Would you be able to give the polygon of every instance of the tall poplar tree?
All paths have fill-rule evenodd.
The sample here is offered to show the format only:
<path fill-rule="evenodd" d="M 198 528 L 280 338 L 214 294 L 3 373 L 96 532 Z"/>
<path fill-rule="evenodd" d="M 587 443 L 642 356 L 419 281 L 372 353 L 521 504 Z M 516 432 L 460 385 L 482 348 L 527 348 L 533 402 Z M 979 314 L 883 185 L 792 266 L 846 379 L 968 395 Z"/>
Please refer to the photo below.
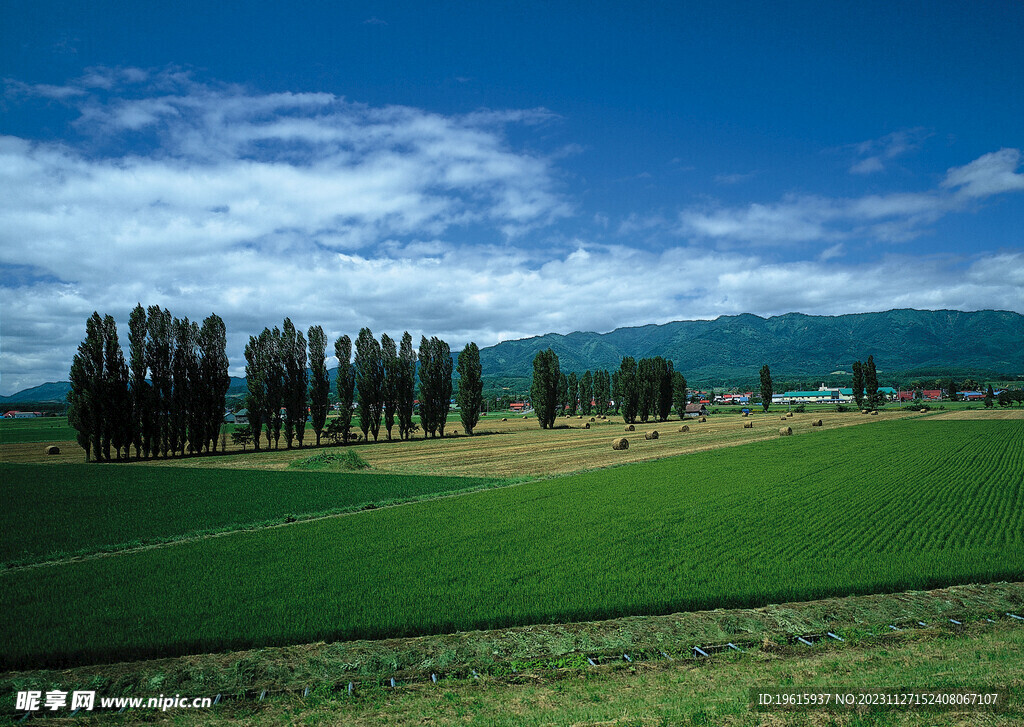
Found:
<path fill-rule="evenodd" d="M 595 392 L 595 377 L 589 369 L 580 377 L 579 388 L 579 394 L 581 411 L 584 416 L 590 416 L 593 407 L 592 402 L 596 397 Z"/>
<path fill-rule="evenodd" d="M 853 363 L 852 368 L 852 393 L 858 408 L 863 407 L 864 397 L 864 389 L 865 381 L 863 364 L 858 360 Z"/>
<path fill-rule="evenodd" d="M 342 442 L 347 442 L 349 437 L 352 419 L 352 407 L 354 399 L 355 375 L 351 361 L 352 346 L 350 336 L 344 335 L 335 340 L 334 346 L 335 356 L 339 362 L 336 374 L 336 388 L 339 405 L 338 426 L 341 430 Z"/>
<path fill-rule="evenodd" d="M 264 417 L 269 448 L 272 439 L 274 448 L 278 450 L 283 420 L 281 411 L 284 406 L 285 398 L 285 369 L 283 358 L 282 333 L 276 326 L 271 330 L 265 328 L 261 335 L 266 339 L 263 347 L 266 354 L 266 396 Z"/>
<path fill-rule="evenodd" d="M 286 447 L 291 449 L 293 438 L 298 441 L 298 447 L 302 447 L 307 416 L 307 396 L 308 382 L 306 342 L 301 330 L 296 329 L 290 318 L 285 318 L 280 340 L 281 356 L 284 370 L 283 389 L 283 398 L 286 414 L 284 425 L 285 429 Z"/>
<path fill-rule="evenodd" d="M 408 440 L 411 436 L 415 425 L 413 420 L 416 392 L 416 372 L 417 356 L 412 344 L 412 336 L 407 330 L 402 337 L 399 348 L 399 373 L 397 385 L 397 414 L 401 439 Z"/>
<path fill-rule="evenodd" d="M 674 367 L 672 361 L 659 357 L 655 358 L 658 383 L 656 403 L 657 409 L 657 415 L 660 421 L 666 421 L 671 413 L 674 392 L 673 381 Z"/>
<path fill-rule="evenodd" d="M 224 417 L 226 401 L 226 394 L 230 385 L 229 362 L 226 351 L 226 327 L 222 319 L 214 313 L 204 319 L 199 335 L 199 360 L 203 411 L 205 423 L 205 436 L 203 447 L 208 451 L 217 452 L 217 444 Z"/>
<path fill-rule="evenodd" d="M 681 419 L 685 418 L 686 408 L 688 401 L 688 391 L 687 382 L 682 373 L 678 371 L 672 372 L 673 392 L 673 398 L 676 410 Z"/>
<path fill-rule="evenodd" d="M 453 366 L 449 347 L 447 343 L 436 337 L 428 339 L 424 335 L 421 339 L 419 354 L 420 402 L 420 419 L 426 435 L 443 437 L 449 411 L 452 391 L 452 374 Z"/>
<path fill-rule="evenodd" d="M 866 398 L 870 407 L 876 407 L 880 402 L 878 391 L 879 386 L 877 376 L 875 364 L 873 360 L 873 356 L 869 355 L 864 371 L 864 381 Z"/>
<path fill-rule="evenodd" d="M 579 382 L 576 372 L 570 372 L 567 379 L 568 397 L 568 414 L 574 417 L 579 409 Z"/>
<path fill-rule="evenodd" d="M 260 336 L 250 336 L 249 341 L 245 348 L 247 393 L 246 402 L 249 423 L 255 450 L 260 451 L 260 437 L 266 409 L 266 398 L 267 354 L 264 348 L 267 338 L 261 334 Z"/>
<path fill-rule="evenodd" d="M 638 412 L 640 393 L 638 379 L 638 367 L 636 361 L 631 357 L 623 357 L 618 374 L 618 394 L 620 411 L 626 423 L 635 423 Z"/>
<path fill-rule="evenodd" d="M 73 359 L 70 373 L 71 389 L 68 395 L 69 407 L 69 424 L 77 430 L 77 440 L 86 452 L 86 460 L 90 461 L 90 453 L 98 461 L 102 457 L 103 394 L 104 349 L 102 320 L 97 311 L 86 321 L 86 335 Z"/>
<path fill-rule="evenodd" d="M 316 439 L 316 446 L 320 446 L 322 434 L 324 428 L 329 407 L 329 393 L 330 387 L 329 376 L 326 364 L 326 337 L 321 326 L 316 325 L 309 328 L 307 332 L 308 352 L 311 374 L 309 397 L 310 401 L 310 413 L 311 423 Z"/>
<path fill-rule="evenodd" d="M 459 376 L 458 392 L 456 400 L 460 410 L 460 418 L 465 430 L 466 434 L 471 436 L 475 427 L 479 420 L 483 401 L 483 391 L 482 369 L 480 361 L 479 349 L 474 342 L 469 342 L 459 354 L 457 368 Z"/>
<path fill-rule="evenodd" d="M 149 422 L 151 415 L 151 385 L 146 381 L 147 367 L 146 353 L 147 313 L 140 303 L 130 313 L 129 322 L 129 352 L 132 441 L 137 459 L 144 455 L 148 458 L 150 443 L 146 433 L 153 428 Z"/>
<path fill-rule="evenodd" d="M 384 372 L 381 348 L 369 328 L 363 327 L 356 338 L 354 363 L 360 420 L 360 425 L 364 439 L 369 439 L 368 434 L 372 433 L 374 440 L 378 440 L 384 396 Z"/>
<path fill-rule="evenodd" d="M 766 363 L 760 370 L 760 389 L 763 411 L 767 412 L 772 402 L 773 390 L 773 384 L 769 367 Z"/>
<path fill-rule="evenodd" d="M 152 454 L 166 457 L 170 453 L 171 435 L 170 415 L 173 384 L 172 366 L 173 340 L 173 322 L 170 312 L 157 306 L 150 306 L 147 310 L 147 328 L 146 357 L 153 388 Z"/>
<path fill-rule="evenodd" d="M 558 406 L 560 373 L 558 356 L 549 348 L 537 353 L 533 361 L 533 378 L 530 392 L 531 402 L 538 419 L 539 424 L 542 429 L 549 429 L 553 428 Z"/>
<path fill-rule="evenodd" d="M 608 370 L 599 370 L 594 374 L 593 383 L 593 397 L 595 404 L 596 413 L 600 415 L 604 415 L 608 413 L 609 407 L 609 402 L 612 398 L 611 389 L 611 378 Z"/>
<path fill-rule="evenodd" d="M 398 402 L 398 394 L 400 374 L 400 363 L 395 342 L 386 334 L 382 334 L 380 342 L 383 368 L 382 403 L 383 422 L 388 440 L 392 440 L 392 430 L 394 425 Z"/>

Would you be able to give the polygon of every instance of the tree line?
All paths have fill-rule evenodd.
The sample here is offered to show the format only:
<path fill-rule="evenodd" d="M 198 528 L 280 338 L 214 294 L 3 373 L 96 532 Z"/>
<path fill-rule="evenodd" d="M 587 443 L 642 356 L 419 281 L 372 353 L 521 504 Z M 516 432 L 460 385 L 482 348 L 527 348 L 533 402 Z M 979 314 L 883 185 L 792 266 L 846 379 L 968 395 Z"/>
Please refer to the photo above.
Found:
<path fill-rule="evenodd" d="M 304 445 L 308 423 L 319 447 L 324 435 L 343 443 L 351 439 L 355 411 L 363 440 L 378 439 L 382 425 L 390 441 L 397 422 L 399 438 L 407 440 L 420 425 L 428 437 L 444 437 L 453 389 L 453 361 L 448 343 L 436 337 L 422 337 L 417 352 L 407 331 L 398 343 L 385 334 L 377 341 L 368 327 L 360 330 L 355 342 L 343 335 L 333 343 L 338 366 L 335 383 L 338 415 L 327 422 L 331 407 L 326 336 L 321 326 L 310 326 L 304 334 L 286 317 L 282 327 L 266 328 L 245 346 L 248 425 L 234 434 L 235 441 L 258 449 L 264 436 L 267 448 L 279 448 L 282 434 L 287 448 Z M 136 457 L 165 457 L 188 453 L 216 452 L 229 384 L 225 323 L 214 313 L 199 324 L 175 317 L 157 305 L 145 310 L 140 304 L 132 311 L 129 322 L 129 359 L 126 363 L 113 317 L 94 313 L 86 323 L 86 336 L 72 362 L 68 417 L 89 460 L 127 459 L 133 445 Z M 482 372 L 477 344 L 470 342 L 459 355 L 457 401 L 466 435 L 473 435 L 483 404 Z M 414 424 L 418 392 L 419 422 Z"/>
<path fill-rule="evenodd" d="M 144 310 L 140 303 L 131 313 L 129 320 L 129 358 L 126 363 L 113 317 L 94 312 L 86 322 L 86 335 L 73 359 L 70 372 L 69 421 L 89 460 L 127 459 L 133 447 L 136 457 L 161 457 L 216 450 L 229 383 L 225 324 L 215 313 L 208 316 L 200 325 L 187 319 L 172 318 L 170 312 L 155 305 Z"/>
<path fill-rule="evenodd" d="M 688 395 L 686 378 L 674 368 L 673 363 L 660 356 L 641 359 L 638 363 L 633 357 L 623 357 L 619 369 L 610 374 L 607 370 L 587 371 L 579 377 L 575 372 L 567 375 L 561 371 L 557 354 L 549 348 L 535 355 L 533 363 L 533 378 L 530 391 L 531 402 L 541 428 L 553 428 L 557 415 L 575 416 L 578 412 L 583 415 L 614 413 L 622 415 L 627 423 L 652 419 L 663 421 L 667 419 L 674 404 L 681 416 L 685 411 Z"/>

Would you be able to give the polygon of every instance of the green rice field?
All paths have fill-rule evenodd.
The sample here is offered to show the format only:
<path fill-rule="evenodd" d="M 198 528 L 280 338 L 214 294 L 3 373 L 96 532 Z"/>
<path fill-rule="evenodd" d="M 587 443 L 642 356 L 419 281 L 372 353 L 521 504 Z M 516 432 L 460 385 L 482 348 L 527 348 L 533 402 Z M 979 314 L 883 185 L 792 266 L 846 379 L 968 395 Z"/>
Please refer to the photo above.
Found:
<path fill-rule="evenodd" d="M 57 442 L 76 441 L 77 433 L 68 423 L 66 417 L 41 417 L 43 418 L 0 420 L 0 444 Z"/>
<path fill-rule="evenodd" d="M 157 467 L 83 463 L 58 465 L 0 464 L 2 503 L 0 510 L 0 563 L 29 562 L 173 539 L 205 532 L 236 529 L 283 522 L 285 518 L 344 511 L 437 494 L 491 486 L 503 483 L 493 479 L 362 473 L 203 469 L 191 467 Z"/>
<path fill-rule="evenodd" d="M 8 571 L 0 577 L 4 668 L 74 664 L 323 640 L 370 638 L 773 603 L 1024 577 L 1024 422 L 902 420 L 772 440 L 523 484 L 399 507 L 190 542 L 85 561 Z"/>

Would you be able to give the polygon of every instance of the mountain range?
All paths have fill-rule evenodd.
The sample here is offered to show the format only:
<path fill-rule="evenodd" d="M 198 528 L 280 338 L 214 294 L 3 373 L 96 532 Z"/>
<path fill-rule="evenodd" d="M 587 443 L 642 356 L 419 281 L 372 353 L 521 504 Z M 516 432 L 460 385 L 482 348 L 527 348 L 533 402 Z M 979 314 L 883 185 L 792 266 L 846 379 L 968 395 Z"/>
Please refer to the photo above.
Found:
<path fill-rule="evenodd" d="M 835 372 L 850 372 L 853 361 L 873 356 L 879 374 L 931 370 L 937 375 L 965 371 L 1010 375 L 1024 374 L 1024 316 L 1015 312 L 986 310 L 974 311 L 896 309 L 884 312 L 829 316 L 816 316 L 794 313 L 765 318 L 750 314 L 615 329 L 609 333 L 579 332 L 545 335 L 503 342 L 480 350 L 483 372 L 486 377 L 530 377 L 535 353 L 550 348 L 558 355 L 561 369 L 566 372 L 617 368 L 624 355 L 638 359 L 659 355 L 671 360 L 694 383 L 756 382 L 760 366 L 768 363 L 775 379 L 826 379 Z M 0 403 L 63 401 L 71 385 L 67 382 L 51 382 L 0 398 Z M 229 394 L 245 393 L 245 379 L 232 377 Z"/>

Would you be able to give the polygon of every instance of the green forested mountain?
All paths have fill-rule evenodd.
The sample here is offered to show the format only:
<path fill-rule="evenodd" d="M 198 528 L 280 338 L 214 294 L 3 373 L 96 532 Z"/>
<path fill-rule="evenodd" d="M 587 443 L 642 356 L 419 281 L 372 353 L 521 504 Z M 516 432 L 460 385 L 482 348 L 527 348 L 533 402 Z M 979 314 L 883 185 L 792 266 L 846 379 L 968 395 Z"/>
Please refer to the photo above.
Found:
<path fill-rule="evenodd" d="M 972 312 L 900 309 L 883 312 L 834 316 L 812 316 L 796 313 L 767 318 L 752 315 L 724 316 L 708 321 L 678 321 L 665 324 L 618 329 L 604 334 L 576 332 L 566 335 L 553 334 L 505 342 L 481 350 L 481 362 L 487 375 L 525 376 L 531 372 L 535 352 L 550 347 L 558 355 L 563 372 L 617 367 L 623 356 L 648 357 L 659 355 L 674 361 L 676 368 L 695 381 L 722 382 L 756 379 L 759 368 L 767 362 L 775 378 L 817 378 L 838 371 L 850 372 L 852 362 L 872 355 L 880 372 L 934 369 L 951 372 L 967 370 L 1009 374 L 1024 374 L 1024 316 L 1017 313 L 991 310 Z"/>

